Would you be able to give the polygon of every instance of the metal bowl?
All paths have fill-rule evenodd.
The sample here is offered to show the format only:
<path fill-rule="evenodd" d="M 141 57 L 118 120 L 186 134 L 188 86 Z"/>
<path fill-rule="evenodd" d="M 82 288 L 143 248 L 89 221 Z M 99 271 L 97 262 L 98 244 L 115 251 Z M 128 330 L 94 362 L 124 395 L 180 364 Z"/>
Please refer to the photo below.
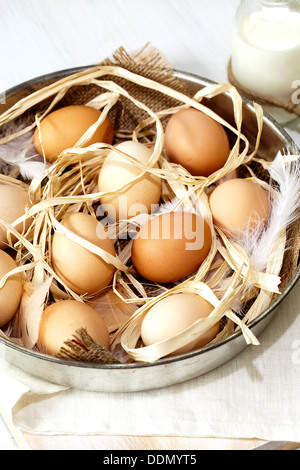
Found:
<path fill-rule="evenodd" d="M 151 364 L 138 364 L 96 365 L 60 360 L 16 345 L 5 339 L 0 338 L 0 356 L 8 362 L 28 373 L 56 384 L 91 391 L 120 392 L 128 392 L 155 389 L 181 383 L 206 373 L 220 366 L 231 359 L 247 347 L 243 334 L 239 331 L 228 338 L 215 344 L 207 346 L 199 350 L 172 358 L 163 359 Z M 291 149 L 300 153 L 291 137 L 270 117 L 265 115 L 259 155 L 266 160 L 272 160 L 279 150 Z M 68 75 L 85 70 L 90 67 L 81 67 L 61 71 L 31 80 L 11 89 L 6 92 L 6 102 L 0 108 L 3 111 L 9 108 L 20 99 L 42 87 Z M 248 325 L 257 337 L 271 321 L 281 303 L 296 284 L 300 277 L 300 268 L 298 267 L 290 282 L 279 297 L 257 318 Z M 232 100 L 229 95 L 224 94 L 209 100 L 205 99 L 204 103 L 215 111 L 227 121 L 234 125 Z M 250 145 L 254 145 L 257 131 L 256 117 L 251 102 L 245 99 L 243 105 L 243 132 L 249 140 Z M 193 93 L 213 82 L 195 75 L 175 70 L 174 74 L 184 82 Z"/>

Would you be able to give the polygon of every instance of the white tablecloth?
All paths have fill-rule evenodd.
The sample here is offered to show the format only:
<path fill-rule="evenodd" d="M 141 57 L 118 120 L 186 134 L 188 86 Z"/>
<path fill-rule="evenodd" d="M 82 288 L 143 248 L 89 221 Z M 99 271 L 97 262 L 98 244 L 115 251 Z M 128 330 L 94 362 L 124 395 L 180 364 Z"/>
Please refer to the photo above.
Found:
<path fill-rule="evenodd" d="M 0 405 L 16 426 L 34 433 L 166 435 L 205 436 L 300 441 L 300 327 L 299 306 L 300 286 L 298 285 L 282 305 L 273 322 L 259 338 L 261 346 L 248 346 L 238 357 L 206 375 L 181 385 L 155 391 L 126 394 L 93 393 L 57 387 L 34 378 L 0 362 Z M 226 81 L 226 65 L 231 52 L 231 30 L 238 0 L 155 0 L 147 1 L 133 0 L 108 2 L 104 0 L 44 0 L 10 1 L 0 0 L 0 44 L 1 56 L 0 91 L 23 81 L 48 72 L 100 61 L 122 45 L 129 51 L 138 49 L 149 41 L 161 50 L 175 68 L 195 73 L 219 82 Z M 287 129 L 300 145 L 300 120 L 296 120 Z"/>
<path fill-rule="evenodd" d="M 8 366 L 0 369 L 0 383 L 4 385 L 0 389 L 0 403 L 17 426 L 34 433 L 70 434 L 155 435 L 205 437 L 254 438 L 269 440 L 300 442 L 300 410 L 299 401 L 300 379 L 300 348 L 299 285 L 283 303 L 273 322 L 260 336 L 261 346 L 249 346 L 239 355 L 224 365 L 205 375 L 180 385 L 154 391 L 123 394 L 93 393 L 70 389 L 64 389 L 32 377 Z"/>

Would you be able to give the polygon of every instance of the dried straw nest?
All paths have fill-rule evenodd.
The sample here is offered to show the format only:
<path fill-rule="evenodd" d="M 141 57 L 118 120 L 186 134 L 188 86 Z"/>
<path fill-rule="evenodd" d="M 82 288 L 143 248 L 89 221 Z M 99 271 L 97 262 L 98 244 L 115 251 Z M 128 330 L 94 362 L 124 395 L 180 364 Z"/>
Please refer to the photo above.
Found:
<path fill-rule="evenodd" d="M 0 147 L 30 134 L 50 111 L 71 104 L 87 104 L 103 111 L 98 126 L 108 115 L 113 123 L 116 143 L 129 138 L 144 143 L 152 149 L 152 157 L 146 167 L 127 156 L 139 169 L 142 176 L 146 171 L 159 176 L 165 184 L 161 204 L 176 200 L 173 211 L 188 203 L 199 208 L 210 227 L 213 239 L 210 252 L 196 273 L 179 283 L 169 286 L 144 283 L 135 274 L 130 262 L 130 250 L 122 238 L 131 223 L 139 223 L 139 218 L 122 221 L 112 228 L 116 231 L 117 257 L 112 256 L 87 242 L 65 231 L 60 222 L 66 211 L 83 211 L 95 217 L 102 194 L 96 191 L 98 173 L 112 145 L 98 143 L 83 149 L 95 129 L 91 127 L 75 146 L 62 152 L 55 163 L 47 164 L 41 176 L 36 176 L 30 181 L 23 181 L 15 166 L 8 167 L 5 174 L 0 175 L 0 181 L 26 188 L 33 202 L 23 219 L 31 218 L 32 222 L 26 233 L 19 234 L 14 227 L 20 220 L 11 225 L 1 218 L 0 222 L 18 241 L 12 246 L 18 267 L 24 278 L 24 295 L 18 312 L 6 331 L 0 331 L 1 335 L 28 348 L 36 348 L 39 320 L 44 307 L 55 300 L 73 298 L 96 306 L 107 322 L 112 338 L 111 353 L 101 350 L 83 330 L 75 342 L 69 341 L 59 357 L 91 362 L 138 361 L 147 362 L 156 361 L 188 343 L 222 319 L 222 328 L 214 343 L 231 335 L 237 328 L 241 330 L 247 343 L 259 344 L 247 324 L 263 312 L 280 292 L 280 279 L 287 243 L 287 231 L 282 229 L 274 242 L 265 271 L 254 270 L 248 252 L 239 244 L 231 241 L 213 225 L 207 194 L 211 187 L 236 170 L 255 180 L 271 193 L 274 189 L 270 184 L 268 171 L 271 163 L 255 158 L 259 147 L 263 121 L 262 108 L 254 103 L 258 131 L 255 148 L 251 148 L 246 136 L 242 132 L 242 98 L 231 84 L 212 84 L 191 95 L 158 52 L 146 48 L 130 56 L 121 48 L 112 59 L 90 69 L 65 77 L 47 85 L 23 98 L 0 116 Z M 233 136 L 230 155 L 224 167 L 207 178 L 193 176 L 181 167 L 171 163 L 164 157 L 164 129 L 169 116 L 184 107 L 193 107 L 202 111 L 220 123 Z M 92 297 L 77 295 L 66 286 L 53 270 L 51 264 L 51 238 L 55 231 L 64 234 L 116 267 L 112 286 Z M 163 298 L 178 292 L 190 292 L 202 296 L 215 307 L 209 318 L 200 320 L 177 336 L 145 348 L 140 342 L 140 325 L 149 308 Z M 235 127 L 202 104 L 203 98 L 210 98 L 224 93 L 230 94 L 234 111 Z M 243 310 L 232 308 L 238 299 Z M 1 287 L 13 273 L 9 273 L 1 282 Z M 127 187 L 120 187 L 116 190 L 120 195 Z"/>

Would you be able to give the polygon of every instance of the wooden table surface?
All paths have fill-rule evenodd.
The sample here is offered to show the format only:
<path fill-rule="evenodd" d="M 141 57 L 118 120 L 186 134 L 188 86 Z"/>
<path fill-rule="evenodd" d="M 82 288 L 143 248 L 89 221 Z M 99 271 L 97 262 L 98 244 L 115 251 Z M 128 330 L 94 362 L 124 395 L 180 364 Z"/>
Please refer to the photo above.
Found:
<path fill-rule="evenodd" d="M 239 1 L 209 0 L 115 0 L 110 2 L 104 0 L 11 0 L 0 0 L 0 48 L 2 63 L 0 75 L 0 92 L 24 81 L 43 74 L 71 67 L 95 63 L 111 55 L 121 44 L 129 51 L 139 49 L 148 41 L 161 50 L 174 68 L 197 74 L 219 82 L 227 80 L 226 65 L 231 53 L 231 39 L 234 16 Z M 50 436 L 36 435 L 7 428 L 6 424 L 0 418 L 0 449 L 67 450 L 80 449 L 133 450 L 221 449 L 232 450 L 268 449 L 286 450 L 299 448 L 300 444 L 287 442 L 268 442 L 256 439 L 185 438 L 166 437 L 116 436 Z M 299 120 L 291 124 L 290 131 L 295 139 L 300 143 L 300 128 Z"/>
<path fill-rule="evenodd" d="M 180 451 L 187 450 L 191 451 L 196 450 L 294 450 L 300 448 L 300 443 L 282 442 L 269 442 L 257 439 L 231 439 L 209 438 L 168 437 L 123 436 L 39 436 L 34 436 L 27 433 L 23 433 L 24 438 L 30 449 L 39 450 L 107 450 L 139 450 L 156 451 L 163 450 Z"/>
<path fill-rule="evenodd" d="M 161 450 L 192 450 L 289 450 L 295 450 L 300 447 L 300 443 L 284 442 L 269 442 L 257 439 L 236 439 L 202 438 L 156 437 L 132 436 L 95 436 L 82 438 L 82 436 L 65 436 L 59 440 L 57 436 L 48 437 L 38 436 L 34 436 L 24 433 L 25 440 L 31 449 L 40 450 L 52 450 L 59 449 L 62 442 L 66 450 L 74 450 L 78 449 L 83 450 Z"/>

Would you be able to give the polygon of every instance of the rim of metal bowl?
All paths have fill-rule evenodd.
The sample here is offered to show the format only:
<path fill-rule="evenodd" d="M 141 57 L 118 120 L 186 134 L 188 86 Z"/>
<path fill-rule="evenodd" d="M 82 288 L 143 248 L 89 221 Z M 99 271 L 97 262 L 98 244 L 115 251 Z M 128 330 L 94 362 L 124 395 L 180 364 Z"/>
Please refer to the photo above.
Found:
<path fill-rule="evenodd" d="M 100 369 L 137 369 L 151 367 L 171 363 L 178 363 L 187 359 L 201 355 L 210 350 L 217 349 L 220 345 L 234 341 L 234 339 L 242 335 L 242 331 L 237 331 L 229 337 L 221 341 L 192 352 L 170 358 L 163 358 L 155 362 L 149 363 L 109 364 L 98 364 L 84 363 L 60 359 L 41 353 L 37 351 L 29 350 L 10 341 L 4 338 L 0 337 L 0 342 L 5 344 L 8 347 L 16 350 L 24 354 L 35 357 L 39 359 L 54 363 L 78 368 Z M 58 79 L 96 66 L 90 65 L 65 69 L 51 73 L 45 74 L 30 80 L 24 82 L 9 89 L 5 92 L 7 96 L 35 84 L 52 79 Z M 292 290 L 300 279 L 300 264 L 297 269 L 288 285 L 281 294 L 270 306 L 248 325 L 251 330 L 275 310 Z M 292 148 L 297 148 L 296 144 L 286 131 L 268 114 L 264 112 L 264 119 L 272 129 L 272 130 L 285 139 L 288 145 Z M 202 86 L 216 83 L 216 82 L 199 76 L 195 74 L 175 69 L 174 74 L 180 78 L 192 81 Z M 254 107 L 249 99 L 242 97 L 246 105 L 253 111 Z"/>

